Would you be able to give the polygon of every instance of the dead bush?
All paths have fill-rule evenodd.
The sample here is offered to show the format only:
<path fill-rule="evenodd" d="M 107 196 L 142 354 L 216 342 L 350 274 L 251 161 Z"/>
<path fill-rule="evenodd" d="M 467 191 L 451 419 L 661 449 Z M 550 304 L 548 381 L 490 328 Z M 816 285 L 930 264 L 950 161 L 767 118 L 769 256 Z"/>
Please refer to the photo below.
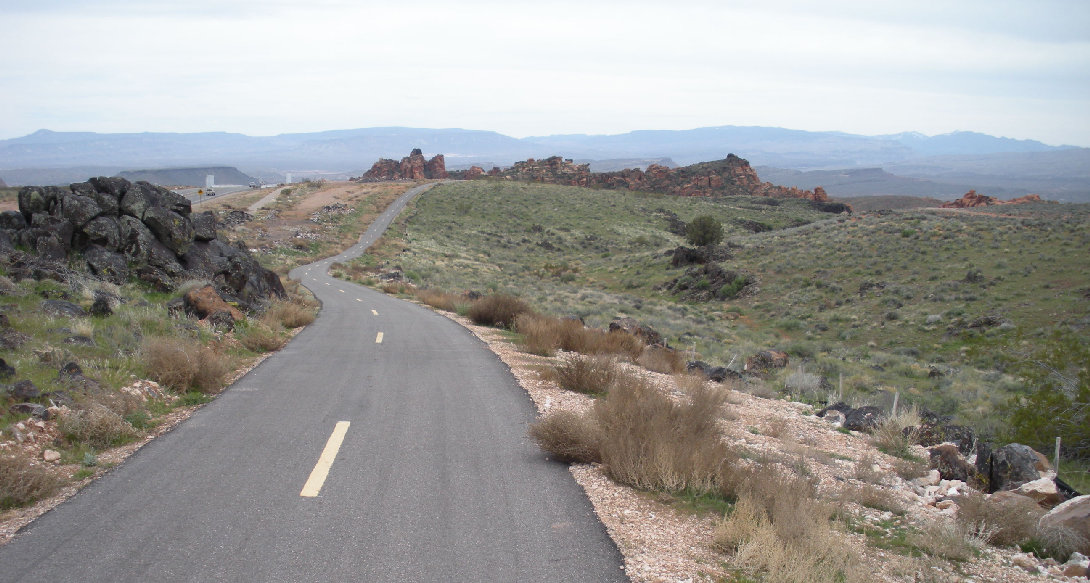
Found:
<path fill-rule="evenodd" d="M 141 351 L 146 371 L 151 379 L 170 389 L 180 392 L 195 390 L 205 393 L 213 393 L 221 390 L 227 374 L 231 369 L 229 357 L 213 346 L 203 346 L 197 341 L 175 338 L 151 337 L 144 341 Z"/>
<path fill-rule="evenodd" d="M 70 410 L 58 416 L 58 428 L 63 435 L 71 441 L 84 444 L 97 449 L 104 449 L 125 443 L 136 438 L 138 434 L 134 427 L 118 414 L 102 404 L 96 403 L 85 409 Z"/>
<path fill-rule="evenodd" d="M 840 499 L 844 502 L 854 502 L 864 507 L 901 515 L 905 514 L 905 508 L 903 502 L 889 490 L 868 483 L 859 485 L 844 485 L 839 492 Z"/>
<path fill-rule="evenodd" d="M 0 455 L 0 510 L 30 505 L 37 501 L 50 496 L 58 490 L 63 483 L 63 479 L 45 467 L 18 456 Z"/>
<path fill-rule="evenodd" d="M 1040 556 L 1049 557 L 1061 562 L 1066 562 L 1073 552 L 1084 552 L 1090 542 L 1077 530 L 1058 524 L 1049 525 L 1040 525 L 1031 543 L 1034 548 L 1034 552 Z"/>
<path fill-rule="evenodd" d="M 642 367 L 649 370 L 665 374 L 676 374 L 685 370 L 685 362 L 682 354 L 673 349 L 660 346 L 647 346 L 642 351 L 636 362 Z"/>
<path fill-rule="evenodd" d="M 554 459 L 566 463 L 589 463 L 601 461 L 600 450 L 601 432 L 594 415 L 564 410 L 557 410 L 548 414 L 530 426 L 529 434 L 542 449 L 552 455 Z"/>
<path fill-rule="evenodd" d="M 601 457 L 606 473 L 615 481 L 642 489 L 672 492 L 721 493 L 729 490 L 733 463 L 738 460 L 736 455 L 722 440 L 716 424 L 726 396 L 724 391 L 709 386 L 693 392 L 687 400 L 675 401 L 642 378 L 622 373 L 614 383 L 606 398 L 596 402 L 594 412 L 602 431 Z"/>
<path fill-rule="evenodd" d="M 832 527 L 833 506 L 816 498 L 813 483 L 795 476 L 784 474 L 769 466 L 761 466 L 751 473 L 740 486 L 736 505 L 717 527 L 714 540 L 717 547 L 724 551 L 734 553 L 734 562 L 765 574 L 764 580 L 790 582 L 833 581 L 861 581 L 866 578 L 858 570 L 859 558 L 852 552 L 841 534 Z"/>
<path fill-rule="evenodd" d="M 979 548 L 985 543 L 972 532 L 967 532 L 961 524 L 946 520 L 940 519 L 927 522 L 919 531 L 911 533 L 906 537 L 906 542 L 921 549 L 931 555 L 955 561 L 965 561 L 971 559 Z"/>
<path fill-rule="evenodd" d="M 560 328 L 560 320 L 531 313 L 522 313 L 515 318 L 514 329 L 520 336 L 519 342 L 527 353 L 543 356 L 553 356 L 561 344 L 562 339 Z"/>
<path fill-rule="evenodd" d="M 236 329 L 236 337 L 241 344 L 248 349 L 254 352 L 265 352 L 274 351 L 282 347 L 285 341 L 281 334 L 267 323 L 263 321 L 253 322 L 246 326 Z"/>
<path fill-rule="evenodd" d="M 607 393 L 622 373 L 613 357 L 572 355 L 563 359 L 555 365 L 551 376 L 560 387 L 567 390 L 593 395 Z"/>
<path fill-rule="evenodd" d="M 969 491 L 969 493 L 958 497 L 956 501 L 958 507 L 957 522 L 965 530 L 986 534 L 985 542 L 999 546 L 1019 545 L 1033 538 L 1036 533 L 1038 520 L 1045 512 L 1032 499 L 1025 497 L 1014 497 L 998 501 L 989 499 L 979 492 Z"/>
<path fill-rule="evenodd" d="M 911 480 L 929 475 L 930 469 L 928 464 L 919 460 L 898 458 L 893 462 L 894 472 L 904 480 Z"/>
<path fill-rule="evenodd" d="M 460 298 L 460 296 L 439 290 L 429 289 L 417 289 L 414 294 L 418 300 L 425 304 L 447 312 L 455 312 Z"/>
<path fill-rule="evenodd" d="M 532 312 L 530 306 L 522 300 L 510 295 L 498 294 L 497 295 L 487 296 L 473 303 L 468 310 L 468 316 L 475 324 L 482 325 L 510 328 L 514 325 L 515 319 L 521 314 Z"/>
<path fill-rule="evenodd" d="M 313 322 L 316 316 L 316 308 L 307 305 L 302 301 L 273 300 L 261 319 L 269 326 L 281 326 L 292 329 L 308 325 Z"/>
<path fill-rule="evenodd" d="M 872 444 L 879 450 L 892 456 L 904 458 L 911 456 L 911 447 L 916 443 L 921 419 L 915 407 L 907 409 L 885 419 L 871 435 Z"/>

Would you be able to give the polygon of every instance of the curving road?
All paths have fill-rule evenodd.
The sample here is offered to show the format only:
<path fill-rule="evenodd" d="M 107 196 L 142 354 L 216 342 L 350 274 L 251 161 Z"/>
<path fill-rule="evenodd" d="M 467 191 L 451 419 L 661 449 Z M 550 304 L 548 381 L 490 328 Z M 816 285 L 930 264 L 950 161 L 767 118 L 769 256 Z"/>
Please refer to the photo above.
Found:
<path fill-rule="evenodd" d="M 426 309 L 327 276 L 329 263 L 363 253 L 411 198 L 432 184 L 406 192 L 361 238 L 361 243 L 343 254 L 293 271 L 324 302 L 319 318 L 288 345 L 170 433 L 148 444 L 122 465 L 36 521 L 0 551 L 0 581 L 519 581 L 625 581 L 621 556 L 565 466 L 548 462 L 524 434 L 535 413 L 531 402 L 504 365 L 463 327 Z"/>

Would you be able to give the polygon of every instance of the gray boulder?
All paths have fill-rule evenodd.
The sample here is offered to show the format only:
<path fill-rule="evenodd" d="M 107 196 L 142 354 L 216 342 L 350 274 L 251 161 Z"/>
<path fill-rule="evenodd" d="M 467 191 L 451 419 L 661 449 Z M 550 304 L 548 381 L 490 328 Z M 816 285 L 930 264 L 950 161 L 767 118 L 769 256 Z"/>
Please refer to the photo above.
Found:
<path fill-rule="evenodd" d="M 130 272 L 126 258 L 122 254 L 111 251 L 99 245 L 93 245 L 84 250 L 84 257 L 92 273 L 101 278 L 116 284 L 121 284 L 127 281 L 130 276 Z"/>
<path fill-rule="evenodd" d="M 87 242 L 91 244 L 101 245 L 112 250 L 116 250 L 120 248 L 121 241 L 120 230 L 120 224 L 117 218 L 113 216 L 100 216 L 85 224 L 81 231 Z"/>
<path fill-rule="evenodd" d="M 17 231 L 26 228 L 27 222 L 23 214 L 17 211 L 5 211 L 0 214 L 0 229 L 4 229 Z"/>
<path fill-rule="evenodd" d="M 194 230 L 191 220 L 175 212 L 162 207 L 157 206 L 146 209 L 143 219 L 144 223 L 160 242 L 177 255 L 181 255 L 185 253 L 194 239 Z"/>
<path fill-rule="evenodd" d="M 210 241 L 216 239 L 216 216 L 211 210 L 205 212 L 192 214 L 190 218 L 192 222 L 194 239 L 198 241 Z"/>
<path fill-rule="evenodd" d="M 16 383 L 9 389 L 9 393 L 12 398 L 23 401 L 36 399 L 40 397 L 41 393 L 31 380 L 24 380 Z"/>
<path fill-rule="evenodd" d="M 55 209 L 55 213 L 61 218 L 66 220 L 72 225 L 74 229 L 80 229 L 90 221 L 101 214 L 102 210 L 96 202 L 90 197 L 67 193 L 61 195 L 58 199 L 58 203 Z"/>
<path fill-rule="evenodd" d="M 87 312 L 77 304 L 63 300 L 46 300 L 41 303 L 41 307 L 43 311 L 51 315 L 57 316 L 78 317 L 87 316 Z"/>
<path fill-rule="evenodd" d="M 57 198 L 63 191 L 55 187 L 47 186 L 43 187 L 37 186 L 26 186 L 21 189 L 18 194 L 19 211 L 23 214 L 25 220 L 29 222 L 34 214 L 49 214 L 56 203 Z"/>
<path fill-rule="evenodd" d="M 1028 446 L 1022 444 L 1012 443 L 1002 447 L 992 453 L 988 465 L 988 492 L 994 492 L 1006 490 L 1013 490 L 1026 483 L 1041 478 L 1040 472 L 1049 469 L 1049 465 L 1045 457 Z"/>

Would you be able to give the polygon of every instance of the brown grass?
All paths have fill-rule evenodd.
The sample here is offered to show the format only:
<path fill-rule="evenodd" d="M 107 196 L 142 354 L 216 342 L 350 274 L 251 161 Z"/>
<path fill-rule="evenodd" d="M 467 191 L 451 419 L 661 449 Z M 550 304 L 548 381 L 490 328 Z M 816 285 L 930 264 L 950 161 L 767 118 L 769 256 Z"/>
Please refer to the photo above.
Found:
<path fill-rule="evenodd" d="M 458 305 L 462 300 L 461 296 L 438 290 L 432 289 L 416 289 L 415 294 L 416 298 L 423 303 L 443 311 L 452 312 L 456 312 Z"/>
<path fill-rule="evenodd" d="M 527 303 L 513 296 L 501 294 L 487 296 L 473 303 L 468 310 L 468 316 L 475 324 L 508 328 L 512 328 L 517 317 L 521 314 L 528 313 L 532 311 Z"/>
<path fill-rule="evenodd" d="M 70 410 L 58 417 L 58 429 L 69 439 L 75 442 L 84 444 L 97 449 L 104 449 L 125 443 L 134 439 L 138 436 L 138 432 L 116 412 L 101 404 L 96 403 L 86 409 Z"/>
<path fill-rule="evenodd" d="M 548 414 L 530 426 L 529 434 L 542 449 L 552 455 L 554 459 L 566 463 L 592 463 L 601 461 L 600 451 L 601 433 L 596 419 L 590 413 L 579 413 L 563 410 L 557 410 Z"/>
<path fill-rule="evenodd" d="M 981 493 L 971 491 L 957 498 L 958 511 L 957 520 L 962 528 L 983 534 L 986 542 L 999 546 L 1005 546 L 1022 544 L 1035 536 L 1037 523 L 1044 512 L 1033 500 L 1024 497 L 1012 498 L 999 502 L 988 499 Z"/>
<path fill-rule="evenodd" d="M 605 356 L 594 356 L 572 355 L 558 362 L 546 376 L 562 388 L 567 390 L 594 395 L 607 393 L 622 374 L 614 358 Z"/>
<path fill-rule="evenodd" d="M 641 367 L 649 370 L 665 374 L 676 374 L 685 370 L 686 364 L 682 354 L 673 349 L 660 346 L 646 346 L 636 361 Z"/>
<path fill-rule="evenodd" d="M 972 532 L 966 531 L 962 525 L 945 519 L 928 521 L 918 532 L 911 533 L 906 537 L 906 542 L 923 550 L 928 554 L 956 561 L 965 561 L 973 558 L 979 547 L 984 545 L 984 541 L 976 537 Z"/>
<path fill-rule="evenodd" d="M 301 298 L 289 300 L 274 300 L 261 318 L 268 326 L 281 326 L 291 329 L 302 327 L 311 324 L 316 317 L 317 309 L 317 302 Z"/>
<path fill-rule="evenodd" d="M 280 328 L 278 323 L 272 321 L 273 327 L 267 321 L 257 321 L 236 332 L 236 337 L 243 346 L 254 352 L 268 352 L 277 350 L 284 345 L 285 340 L 276 328 Z"/>
<path fill-rule="evenodd" d="M 711 387 L 704 387 L 692 393 L 687 400 L 675 401 L 642 378 L 622 374 L 615 382 L 607 397 L 595 403 L 595 416 L 602 430 L 601 456 L 605 471 L 614 481 L 643 489 L 670 492 L 721 493 L 729 491 L 732 486 L 732 467 L 739 457 L 722 441 L 717 423 L 727 392 Z"/>
<path fill-rule="evenodd" d="M 39 500 L 50 496 L 60 488 L 63 483 L 63 479 L 45 467 L 38 465 L 23 457 L 4 455 L 0 455 L 0 510 L 29 505 Z"/>
<path fill-rule="evenodd" d="M 142 354 L 145 368 L 150 378 L 175 391 L 184 392 L 195 390 L 205 393 L 215 393 L 222 389 L 227 374 L 232 368 L 230 359 L 214 346 L 203 346 L 197 341 L 178 338 L 149 337 L 142 344 Z"/>
<path fill-rule="evenodd" d="M 834 529 L 831 521 L 835 506 L 817 499 L 813 483 L 790 474 L 784 474 L 770 466 L 761 466 L 751 473 L 741 484 L 736 505 L 717 527 L 714 540 L 717 547 L 726 552 L 734 554 L 734 562 L 765 574 L 761 580 L 787 582 L 836 581 L 862 581 L 866 578 L 858 569 L 859 559 L 849 548 L 843 535 Z"/>
<path fill-rule="evenodd" d="M 840 497 L 843 502 L 855 502 L 864 507 L 891 512 L 898 515 L 903 515 L 906 511 L 903 502 L 890 491 L 872 484 L 863 484 L 859 485 L 844 485 L 839 492 Z"/>
<path fill-rule="evenodd" d="M 890 455 L 903 458 L 911 455 L 911 448 L 916 442 L 921 419 L 914 407 L 899 412 L 896 416 L 891 416 L 883 421 L 871 436 L 872 444 L 878 449 Z"/>
<path fill-rule="evenodd" d="M 527 353 L 543 356 L 553 356 L 563 342 L 563 320 L 530 313 L 522 313 L 515 318 L 514 329 L 520 335 L 519 342 Z"/>

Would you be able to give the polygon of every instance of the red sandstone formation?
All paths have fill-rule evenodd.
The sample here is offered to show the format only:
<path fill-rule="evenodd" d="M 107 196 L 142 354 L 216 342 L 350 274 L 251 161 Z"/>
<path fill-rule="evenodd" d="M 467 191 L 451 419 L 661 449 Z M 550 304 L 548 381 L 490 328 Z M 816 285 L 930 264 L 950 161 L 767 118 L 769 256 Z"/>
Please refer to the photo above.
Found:
<path fill-rule="evenodd" d="M 824 203 L 829 199 L 821 186 L 812 191 L 774 185 L 760 180 L 756 173 L 746 160 L 731 154 L 726 159 L 678 168 L 671 168 L 654 164 L 649 165 L 646 170 L 632 169 L 603 173 L 591 173 L 588 164 L 574 164 L 572 160 L 553 157 L 542 160 L 530 159 L 515 163 L 510 169 L 497 173 L 504 178 L 577 186 L 649 191 L 681 196 L 718 196 L 741 195 L 800 198 Z M 494 170 L 489 175 L 497 175 Z"/>
<path fill-rule="evenodd" d="M 979 194 L 974 190 L 971 190 L 960 199 L 943 204 L 941 208 L 971 208 L 996 205 L 1021 204 L 1035 202 L 1042 202 L 1039 195 L 1033 194 L 1005 201 L 990 196 Z"/>
<path fill-rule="evenodd" d="M 425 160 L 421 150 L 417 148 L 412 150 L 410 156 L 404 158 L 399 162 L 392 159 L 381 159 L 374 163 L 371 169 L 359 179 L 364 182 L 399 180 L 443 179 L 449 177 L 445 167 L 445 158 L 441 153 L 429 160 Z"/>

